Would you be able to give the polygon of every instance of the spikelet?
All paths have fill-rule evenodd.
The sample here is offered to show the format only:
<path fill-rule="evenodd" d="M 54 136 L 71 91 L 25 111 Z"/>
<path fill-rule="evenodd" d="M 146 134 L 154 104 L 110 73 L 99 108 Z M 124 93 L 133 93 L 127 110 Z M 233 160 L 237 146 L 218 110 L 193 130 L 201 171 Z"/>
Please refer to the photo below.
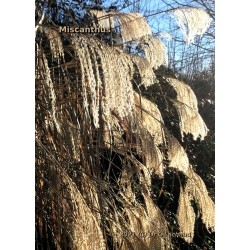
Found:
<path fill-rule="evenodd" d="M 87 108 L 90 103 L 90 107 L 93 119 L 94 126 L 97 128 L 99 127 L 99 121 L 100 99 L 100 90 L 102 87 L 102 82 L 100 76 L 96 59 L 98 55 L 98 52 L 94 46 L 93 47 L 89 46 L 88 41 L 93 39 L 83 36 L 79 39 L 75 36 L 72 37 L 72 42 L 75 47 L 80 62 L 82 77 L 82 87 L 85 93 L 84 98 L 84 102 Z"/>
<path fill-rule="evenodd" d="M 68 187 L 64 189 L 64 194 L 61 201 L 64 206 L 65 211 L 63 212 L 68 215 L 67 222 L 68 223 L 64 223 L 65 229 L 71 239 L 71 249 L 81 250 L 90 249 L 97 249 L 104 250 L 106 249 L 104 241 L 101 230 L 93 213 L 86 203 L 81 194 L 72 180 L 63 169 L 59 166 L 52 166 L 49 164 L 48 168 L 55 176 L 56 174 L 55 181 L 50 183 L 51 189 L 58 193 L 61 191 L 56 189 L 62 184 Z"/>
<path fill-rule="evenodd" d="M 186 173 L 188 179 L 184 189 L 181 187 L 180 191 L 179 202 L 177 213 L 177 217 L 180 228 L 180 232 L 185 236 L 185 234 L 189 234 L 193 237 L 183 237 L 187 242 L 191 243 L 193 238 L 194 230 L 195 216 L 194 211 L 191 205 L 191 201 L 193 200 L 196 202 L 202 221 L 206 227 L 210 232 L 214 231 L 215 225 L 215 207 L 213 202 L 208 193 L 205 185 L 203 181 L 193 170 L 191 165 L 189 169 Z"/>
<path fill-rule="evenodd" d="M 103 99 L 104 103 L 103 109 L 105 114 L 109 115 L 110 111 L 112 111 L 122 118 L 128 116 L 132 114 L 132 109 L 134 100 L 133 99 L 133 89 L 131 81 L 134 71 L 133 64 L 130 57 L 126 54 L 115 49 L 112 50 L 110 50 L 105 59 L 103 67 L 107 70 L 104 71 L 104 92 L 105 94 Z"/>
<path fill-rule="evenodd" d="M 99 126 L 99 113 L 101 108 L 105 117 L 109 117 L 112 111 L 122 118 L 132 113 L 133 97 L 133 90 L 131 82 L 133 74 L 133 64 L 130 57 L 124 53 L 109 47 L 104 44 L 95 37 L 85 36 L 78 37 L 76 36 L 71 36 L 72 43 L 76 49 L 80 62 L 82 74 L 82 86 L 85 91 L 85 97 L 84 101 L 87 108 L 90 105 L 91 112 L 93 117 L 93 123 L 97 129 Z"/>
<path fill-rule="evenodd" d="M 149 218 L 147 227 L 145 231 L 148 232 L 148 236 L 147 241 L 149 248 L 150 249 L 154 250 L 171 249 L 171 244 L 168 242 L 169 238 L 168 224 L 162 213 L 158 207 L 153 203 L 153 201 L 148 192 L 143 192 L 144 201 L 146 206 L 147 214 Z"/>
<path fill-rule="evenodd" d="M 185 41 L 191 44 L 194 42 L 194 37 L 197 35 L 202 36 L 206 31 L 210 25 L 211 21 L 211 19 L 207 13 L 207 12 L 199 8 L 195 8 L 191 7 L 193 8 L 179 8 L 172 11 L 173 15 L 173 16 L 177 22 L 183 34 Z"/>
<path fill-rule="evenodd" d="M 125 120 L 118 119 L 114 116 L 109 117 L 109 122 L 104 118 L 104 130 L 103 137 L 105 141 L 105 146 L 111 148 L 111 144 L 113 150 L 127 150 L 132 148 L 136 150 L 136 152 L 144 158 L 147 169 L 151 173 L 153 172 L 162 178 L 163 177 L 164 165 L 163 163 L 164 157 L 162 153 L 156 145 L 153 137 L 155 130 L 152 130 L 149 126 L 150 132 L 143 125 L 143 121 L 146 123 L 149 116 L 146 112 L 146 116 L 141 121 L 138 109 L 134 115 L 129 117 L 130 124 Z M 126 133 L 126 136 L 132 140 L 131 142 L 126 141 L 122 138 L 124 133 Z M 161 124 L 156 120 L 152 121 L 157 125 L 158 124 L 161 130 Z M 163 142 L 163 131 L 161 137 L 161 142 Z M 127 128 L 130 127 L 130 129 Z"/>
<path fill-rule="evenodd" d="M 143 142 L 142 146 L 146 152 L 146 161 L 148 161 L 147 166 L 154 166 L 155 171 L 159 176 L 163 175 L 164 166 L 162 162 L 164 158 L 162 154 L 156 146 L 160 144 L 166 144 L 168 152 L 168 159 L 170 162 L 169 166 L 177 169 L 184 172 L 188 171 L 189 165 L 189 161 L 186 153 L 184 149 L 180 144 L 177 139 L 173 137 L 170 133 L 165 133 L 166 137 L 166 141 L 165 139 L 164 132 L 162 128 L 163 119 L 159 110 L 155 104 L 148 100 L 143 97 L 140 98 L 138 93 L 134 92 L 135 102 L 136 109 L 135 110 L 137 119 L 141 120 L 143 128 L 147 130 L 153 138 L 154 144 L 150 144 L 146 143 L 151 139 L 145 136 L 142 136 L 143 132 L 139 133 Z"/>
<path fill-rule="evenodd" d="M 115 17 L 116 17 L 120 25 L 121 35 L 124 43 L 125 42 L 133 40 L 136 40 L 142 37 L 149 35 L 153 34 L 152 33 L 151 29 L 146 20 L 140 13 L 126 13 L 128 14 L 115 13 Z"/>
<path fill-rule="evenodd" d="M 153 154 L 149 152 L 149 153 L 145 155 L 146 161 L 146 165 L 148 169 L 153 169 L 155 174 L 156 174 L 161 178 L 165 177 L 164 176 L 164 166 L 163 162 L 164 158 L 162 153 L 154 144 L 153 150 L 154 150 Z"/>
<path fill-rule="evenodd" d="M 148 246 L 148 241 L 144 235 L 148 231 L 146 231 L 148 227 L 148 218 L 145 209 L 139 204 L 138 203 L 136 207 L 134 207 L 130 205 L 130 208 L 125 209 L 124 212 L 128 218 L 129 220 L 128 225 L 129 223 L 129 230 L 127 231 L 131 232 L 131 236 L 128 240 L 135 250 L 137 249 L 141 249 L 150 250 Z M 124 248 L 122 249 L 126 250 L 128 249 Z M 128 203 L 129 205 L 129 200 Z"/>
<path fill-rule="evenodd" d="M 58 31 L 49 27 L 43 27 L 41 28 L 45 35 L 48 40 L 49 40 L 51 52 L 52 54 L 52 60 L 57 60 L 62 57 L 63 59 L 64 57 L 64 51 L 63 46 L 60 35 Z"/>
<path fill-rule="evenodd" d="M 112 236 L 113 244 L 113 248 L 116 249 L 125 249 L 120 247 L 126 245 L 126 242 L 124 242 L 127 238 L 128 237 L 124 237 L 126 232 L 125 231 L 127 230 L 126 223 L 125 224 L 123 220 L 121 223 L 121 219 L 118 218 L 122 218 L 121 214 L 116 210 L 114 208 L 114 213 L 110 213 L 110 221 L 109 219 L 110 227 L 110 233 Z M 132 247 L 131 249 L 133 249 Z"/>
<path fill-rule="evenodd" d="M 177 94 L 177 95 L 176 99 L 182 103 L 186 104 L 186 105 L 195 110 L 198 111 L 198 104 L 197 99 L 193 91 L 190 86 L 189 86 L 183 82 L 177 79 L 171 78 L 166 78 L 167 83 L 173 87 Z"/>
<path fill-rule="evenodd" d="M 111 136 L 111 131 L 112 129 L 110 124 L 109 121 L 105 121 L 103 118 L 103 134 L 102 136 L 104 144 L 106 147 L 110 148 L 113 142 L 112 135 Z"/>
<path fill-rule="evenodd" d="M 134 92 L 134 100 L 136 109 L 135 110 L 137 116 L 142 122 L 143 127 L 150 133 L 153 138 L 153 140 L 156 145 L 163 144 L 164 142 L 164 136 L 162 128 L 163 120 L 160 112 L 158 108 L 155 104 L 143 97 L 140 97 L 138 93 Z"/>
<path fill-rule="evenodd" d="M 178 204 L 177 217 L 180 231 L 182 235 L 186 242 L 191 243 L 193 240 L 194 232 L 195 218 L 195 214 L 190 202 L 190 198 L 188 193 L 181 187 L 180 190 L 179 200 Z"/>
<path fill-rule="evenodd" d="M 135 209 L 126 209 L 126 214 L 129 218 L 130 232 L 132 232 L 132 236 L 129 238 L 130 244 L 135 248 L 121 248 L 125 250 L 130 249 L 140 250 L 138 249 L 149 250 L 171 250 L 171 245 L 169 241 L 168 242 L 168 237 L 169 233 L 168 232 L 167 225 L 165 225 L 166 221 L 163 215 L 159 216 L 158 211 L 154 204 L 147 209 L 150 209 L 150 214 L 147 214 L 147 211 L 141 206 L 138 203 Z"/>
<path fill-rule="evenodd" d="M 133 241 L 128 238 L 131 237 L 129 232 L 128 235 L 130 237 L 125 237 L 123 240 L 123 244 L 122 244 L 121 248 L 117 248 L 120 250 L 138 250 L 136 249 L 150 250 L 143 242 L 138 236 L 135 242 L 135 240 Z M 133 235 L 132 232 L 131 234 Z"/>
<path fill-rule="evenodd" d="M 198 112 L 192 108 L 178 101 L 172 100 L 173 103 L 177 111 L 180 122 L 179 123 L 180 128 L 182 136 L 184 136 L 184 133 L 190 133 L 193 135 L 194 139 L 196 139 L 200 136 L 203 141 L 204 137 L 208 134 L 208 129 L 206 125 Z"/>
<path fill-rule="evenodd" d="M 58 132 L 59 133 L 61 133 L 61 126 L 59 121 L 57 117 L 56 106 L 56 94 L 54 89 L 54 85 L 52 80 L 51 77 L 50 69 L 49 68 L 47 59 L 44 53 L 40 50 L 39 50 L 41 57 L 38 62 L 37 68 L 39 68 L 39 74 L 36 74 L 37 80 L 42 80 L 43 83 L 45 87 L 46 93 L 46 104 L 48 104 L 49 108 L 49 113 L 50 117 L 48 120 L 49 124 L 50 123 L 50 119 L 53 121 Z"/>
<path fill-rule="evenodd" d="M 197 99 L 192 89 L 186 84 L 181 81 L 178 80 L 173 78 L 166 78 L 166 82 L 171 86 L 172 86 L 177 94 L 176 100 L 172 100 L 173 103 L 177 111 L 179 117 L 182 136 L 185 134 L 183 133 L 189 133 L 193 134 L 195 140 L 200 134 L 202 140 L 207 135 L 208 129 L 206 125 L 201 117 L 198 112 L 198 104 Z"/>
<path fill-rule="evenodd" d="M 133 250 L 134 249 L 145 249 L 149 250 L 141 238 L 135 236 L 132 232 L 138 232 L 138 222 L 140 218 L 139 214 L 143 213 L 143 210 L 139 203 L 136 200 L 135 192 L 132 187 L 133 182 L 132 182 L 134 174 L 136 173 L 136 166 L 132 166 L 130 161 L 126 161 L 124 165 L 123 163 L 122 173 L 118 181 L 119 187 L 119 195 L 122 199 L 120 201 L 123 207 L 122 213 L 120 213 L 118 209 L 114 209 L 114 213 L 111 213 L 109 222 L 110 226 L 110 230 L 112 235 L 112 238 L 116 247 L 115 249 L 121 249 L 125 250 L 129 249 Z M 126 219 L 124 215 L 128 216 L 130 220 Z M 116 148 L 113 148 L 115 151 L 116 153 Z M 121 153 L 124 154 L 124 151 Z M 138 220 L 136 216 L 139 218 Z"/>
<path fill-rule="evenodd" d="M 81 184 L 81 193 L 83 198 L 88 206 L 95 209 L 92 209 L 92 213 L 99 225 L 101 222 L 101 215 L 99 211 L 100 211 L 100 204 L 98 196 L 98 186 L 97 186 L 95 181 L 92 180 L 90 176 L 83 173 L 82 175 Z"/>
<path fill-rule="evenodd" d="M 189 160 L 187 155 L 184 149 L 180 144 L 176 138 L 170 134 L 168 134 L 167 137 L 167 147 L 168 153 L 169 167 L 175 168 L 185 173 L 188 171 L 189 167 Z"/>
<path fill-rule="evenodd" d="M 120 194 L 125 200 L 127 199 L 132 203 L 136 202 L 136 198 L 132 188 L 132 184 L 131 180 L 133 179 L 133 175 L 136 173 L 136 169 L 132 168 L 130 162 L 128 162 L 124 167 L 122 170 L 122 174 L 120 180 L 119 179 L 119 184 L 121 188 L 121 192 Z"/>
<path fill-rule="evenodd" d="M 136 40 L 144 36 L 151 35 L 152 33 L 151 29 L 146 20 L 140 13 L 127 13 L 125 14 L 117 12 L 109 12 L 109 13 L 98 10 L 90 10 L 90 12 L 96 16 L 98 20 L 98 22 L 101 27 L 110 28 L 115 28 L 115 22 L 118 22 L 120 29 L 121 33 L 122 43 L 134 40 Z"/>
<path fill-rule="evenodd" d="M 115 21 L 112 15 L 109 13 L 98 10 L 90 10 L 89 12 L 96 16 L 97 20 L 98 18 L 98 23 L 100 26 L 101 27 L 106 29 L 110 29 L 111 28 L 112 30 L 115 26 Z"/>
<path fill-rule="evenodd" d="M 116 148 L 117 149 L 121 149 L 121 150 L 126 148 L 123 137 L 124 131 L 124 129 L 122 129 L 123 124 L 120 124 L 121 120 L 119 121 L 117 117 L 116 116 L 111 114 L 108 117 L 102 116 L 103 128 L 103 139 L 104 145 L 108 148 L 110 148 L 112 146 Z"/>
<path fill-rule="evenodd" d="M 133 62 L 136 66 L 139 72 L 139 74 L 141 78 L 141 84 L 145 86 L 145 88 L 155 83 L 156 77 L 149 62 L 144 58 L 134 55 L 136 56 L 132 56 L 132 60 Z"/>
<path fill-rule="evenodd" d="M 80 146 L 79 148 L 80 142 L 80 136 L 79 129 L 76 128 L 71 122 L 67 121 L 66 122 L 65 126 L 62 127 L 64 133 L 63 133 L 66 137 L 65 139 L 71 143 L 71 147 L 69 149 L 71 150 L 71 154 L 70 154 L 75 162 L 79 162 L 80 160 Z"/>
<path fill-rule="evenodd" d="M 142 151 L 141 154 L 144 155 L 146 162 L 146 167 L 152 171 L 160 177 L 163 177 L 164 167 L 163 161 L 164 159 L 162 152 L 156 146 L 165 142 L 164 136 L 164 132 L 162 129 L 163 120 L 160 112 L 156 105 L 151 102 L 143 97 L 140 98 L 139 94 L 134 91 L 135 105 L 135 119 L 134 117 L 135 123 L 135 128 L 137 129 L 136 133 L 138 134 L 141 141 L 141 147 Z"/>
<path fill-rule="evenodd" d="M 185 190 L 196 202 L 198 204 L 198 208 L 200 212 L 202 220 L 208 230 L 214 231 L 215 225 L 215 208 L 214 203 L 211 198 L 210 198 L 206 187 L 204 182 L 203 181 L 200 176 L 195 173 L 192 168 L 190 168 L 188 174 L 188 180 L 186 185 Z"/>
<path fill-rule="evenodd" d="M 146 209 L 147 217 L 147 221 L 146 226 L 144 230 L 147 234 L 146 233 L 147 239 L 147 243 L 149 247 L 149 249 L 161 250 L 162 249 L 167 249 L 171 248 L 171 243 L 170 245 L 168 241 L 167 243 L 165 239 L 169 237 L 168 224 L 165 218 L 160 210 L 154 203 L 152 199 L 150 194 L 151 188 L 151 180 L 150 175 L 148 170 L 148 166 L 144 166 L 144 165 L 139 163 L 138 165 L 137 163 L 138 169 L 138 173 L 143 196 Z"/>
<path fill-rule="evenodd" d="M 145 207 L 143 206 L 135 200 L 131 200 L 127 194 L 131 192 L 130 188 L 127 193 L 126 189 L 131 185 L 132 179 L 128 178 L 126 180 L 126 185 L 127 186 L 123 185 L 123 191 L 121 195 L 123 197 L 124 201 L 125 208 L 124 212 L 128 217 L 128 228 L 131 233 L 132 231 L 132 236 L 133 237 L 129 238 L 130 242 L 135 248 L 133 249 L 146 249 L 155 250 L 170 249 L 169 234 L 167 222 L 163 215 L 159 209 L 154 203 L 151 197 L 150 197 L 151 179 L 149 172 L 146 166 L 141 163 L 132 156 L 129 158 L 133 164 L 133 169 L 136 170 L 139 177 L 140 185 L 142 194 L 144 199 Z M 124 170 L 130 172 L 130 176 L 133 176 L 133 172 L 127 168 Z M 127 248 L 123 248 L 124 250 Z"/>
<path fill-rule="evenodd" d="M 141 44 L 139 45 L 144 51 L 145 57 L 149 62 L 152 68 L 156 69 L 162 65 L 167 65 L 167 60 L 166 48 L 162 41 L 156 37 L 152 36 L 149 36 L 149 37 L 141 39 Z"/>

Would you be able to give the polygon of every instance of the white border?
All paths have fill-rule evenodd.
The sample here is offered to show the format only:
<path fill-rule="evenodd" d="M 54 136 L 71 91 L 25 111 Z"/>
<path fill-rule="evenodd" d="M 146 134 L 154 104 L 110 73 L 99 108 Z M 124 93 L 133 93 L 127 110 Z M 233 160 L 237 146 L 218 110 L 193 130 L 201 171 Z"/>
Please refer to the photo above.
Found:
<path fill-rule="evenodd" d="M 250 150 L 249 142 L 250 142 L 249 130 L 250 126 L 249 118 L 250 84 L 249 78 L 250 69 L 249 60 L 250 56 L 249 51 L 249 20 L 250 12 L 245 1 L 226 1 L 220 0 L 216 2 L 216 242 L 217 249 L 247 249 L 249 246 L 249 213 L 250 209 L 249 202 L 250 177 L 249 172 L 250 166 L 249 162 Z"/>
<path fill-rule="evenodd" d="M 34 112 L 35 110 L 34 89 L 34 17 L 35 1 L 1 1 L 0 30 L 1 34 L 0 45 L 1 50 L 0 57 L 1 86 L 0 91 L 0 114 L 1 118 L 0 127 L 0 141 L 1 145 L 0 156 L 0 174 L 1 178 L 0 185 L 0 196 L 1 200 L 0 211 L 1 220 L 0 222 L 1 238 L 0 249 L 23 249 L 30 250 L 36 248 L 34 243 L 35 237 L 34 216 L 35 212 L 34 157 L 34 123 L 35 119 Z"/>

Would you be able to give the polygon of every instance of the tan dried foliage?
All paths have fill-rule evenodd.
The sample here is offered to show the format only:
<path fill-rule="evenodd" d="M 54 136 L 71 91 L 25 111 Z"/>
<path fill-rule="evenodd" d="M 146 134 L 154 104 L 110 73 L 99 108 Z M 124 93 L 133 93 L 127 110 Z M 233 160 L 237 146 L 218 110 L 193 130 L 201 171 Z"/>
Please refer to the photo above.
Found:
<path fill-rule="evenodd" d="M 134 93 L 135 103 L 135 112 L 136 120 L 140 122 L 135 127 L 140 128 L 137 132 L 139 136 L 142 143 L 142 153 L 145 157 L 146 165 L 148 169 L 152 170 L 161 177 L 163 177 L 164 165 L 163 163 L 164 157 L 162 153 L 156 145 L 165 144 L 164 133 L 162 126 L 163 124 L 163 120 L 160 112 L 156 105 L 151 102 L 145 98 L 140 96 L 137 92 Z"/>
<path fill-rule="evenodd" d="M 193 136 L 195 140 L 199 137 L 203 140 L 206 135 L 207 135 L 208 131 L 208 129 L 205 123 L 198 112 L 192 108 L 191 108 L 185 104 L 178 101 L 172 100 L 173 103 L 177 111 L 179 119 L 179 124 L 182 135 L 183 137 L 185 132 L 186 133 L 191 133 Z"/>
<path fill-rule="evenodd" d="M 74 162 L 78 162 L 80 161 L 81 147 L 80 148 L 81 142 L 80 133 L 79 128 L 69 121 L 66 121 L 64 125 L 63 123 L 62 130 L 62 134 L 64 134 L 67 141 L 71 146 L 70 148 L 69 148 L 71 152 L 70 153 Z"/>
<path fill-rule="evenodd" d="M 149 36 L 140 40 L 141 44 L 140 45 L 144 51 L 145 55 L 145 57 L 149 62 L 151 66 L 151 67 L 156 69 L 162 65 L 167 65 L 168 59 L 167 60 L 166 48 L 163 42 L 158 38 L 154 36 Z"/>
<path fill-rule="evenodd" d="M 64 231 L 70 236 L 70 249 L 106 249 L 101 224 L 103 214 L 108 223 L 105 229 L 110 233 L 116 249 L 155 250 L 171 249 L 170 238 L 167 222 L 160 210 L 154 203 L 151 194 L 151 179 L 153 172 L 163 177 L 164 163 L 167 148 L 170 166 L 184 172 L 190 179 L 185 189 L 181 191 L 177 216 L 178 216 L 181 231 L 187 233 L 193 233 L 194 215 L 189 199 L 195 198 L 200 207 L 200 211 L 203 215 L 202 220 L 208 228 L 213 228 L 212 214 L 214 209 L 206 191 L 206 187 L 200 178 L 193 172 L 188 171 L 188 159 L 186 153 L 177 140 L 166 131 L 160 111 L 154 103 L 134 92 L 131 81 L 136 66 L 142 78 L 142 82 L 146 87 L 153 83 L 155 76 L 151 67 L 158 68 L 164 61 L 163 54 L 156 55 L 159 51 L 163 52 L 163 47 L 159 47 L 159 40 L 152 39 L 145 51 L 149 63 L 144 59 L 137 57 L 132 57 L 125 53 L 106 45 L 95 37 L 84 35 L 78 36 L 74 34 L 68 37 L 70 44 L 70 52 L 74 57 L 74 62 L 70 72 L 66 72 L 65 65 L 61 64 L 58 76 L 49 66 L 47 55 L 37 45 L 37 69 L 36 74 L 38 98 L 36 109 L 39 118 L 36 122 L 37 138 L 45 143 L 48 152 L 53 152 L 50 156 L 39 155 L 38 170 L 42 164 L 47 166 L 53 181 L 48 183 L 57 194 L 61 192 L 61 184 L 67 187 L 64 192 L 62 210 L 53 218 L 58 220 L 65 219 Z M 181 126 L 183 132 L 190 131 L 197 135 L 203 129 L 195 124 L 202 121 L 193 117 L 194 112 L 198 113 L 196 109 L 192 91 L 181 83 L 171 82 L 177 94 L 176 106 L 180 116 L 184 116 Z M 101 163 L 97 160 L 106 149 L 122 158 L 120 169 L 121 173 L 117 180 L 118 194 L 112 191 L 110 196 L 103 195 L 103 190 L 110 191 L 112 187 L 108 183 L 98 178 Z M 135 22 L 138 15 L 134 14 L 129 17 L 118 17 L 127 29 L 131 29 L 128 20 L 132 19 L 131 23 Z M 184 108 L 178 106 L 183 100 L 191 106 L 189 113 Z M 124 230 L 135 233 L 133 237 L 123 236 Z M 58 159 L 52 164 L 44 164 L 48 159 Z M 41 200 L 46 199 L 40 186 Z M 139 192 L 143 197 L 143 201 L 139 201 L 137 197 Z M 55 54 L 55 50 L 51 45 L 50 50 L 51 54 Z M 153 46 L 157 46 L 158 52 L 153 52 Z M 134 154 L 139 155 L 142 161 L 137 160 Z M 122 33 L 127 40 L 130 35 Z M 205 206 L 209 206 L 210 211 L 206 211 Z M 118 209 L 115 198 L 120 204 Z M 135 176 L 139 178 L 139 182 L 135 180 Z M 199 190 L 194 184 L 198 183 Z M 76 171 L 76 178 L 72 170 Z M 68 100 L 64 95 L 66 91 Z M 134 36 L 131 32 L 130 39 Z M 101 136 L 97 137 L 99 131 Z M 43 172 L 42 177 L 47 173 Z"/>
<path fill-rule="evenodd" d="M 141 78 L 141 84 L 145 86 L 146 88 L 149 86 L 153 85 L 156 79 L 156 77 L 152 68 L 149 62 L 144 58 L 134 55 L 132 58 L 133 63 L 135 64 L 139 72 L 139 74 Z"/>
<path fill-rule="evenodd" d="M 103 11 L 97 10 L 90 10 L 89 12 L 93 14 L 97 18 L 99 26 L 103 28 L 109 29 L 111 28 L 112 30 L 115 26 L 115 21 L 113 16 L 109 13 Z"/>
<path fill-rule="evenodd" d="M 194 232 L 195 218 L 195 214 L 192 206 L 191 206 L 189 194 L 181 187 L 180 191 L 178 208 L 177 212 L 177 216 L 178 222 L 180 228 L 180 232 L 181 232 L 183 236 L 186 235 L 188 236 L 186 237 L 182 237 L 189 243 L 191 243 L 193 240 Z"/>
<path fill-rule="evenodd" d="M 175 91 L 177 95 L 176 99 L 172 101 L 177 111 L 179 117 L 182 136 L 186 133 L 191 133 L 194 137 L 194 139 L 197 139 L 200 135 L 202 140 L 208 133 L 208 129 L 206 125 L 201 117 L 198 112 L 198 104 L 197 99 L 193 91 L 190 86 L 189 86 L 183 82 L 177 79 L 171 78 L 165 78 L 167 83 L 174 88 Z"/>
<path fill-rule="evenodd" d="M 215 208 L 214 203 L 211 198 L 210 198 L 206 187 L 205 184 L 199 175 L 197 175 L 190 167 L 189 173 L 186 175 L 189 177 L 185 188 L 186 192 L 188 192 L 191 197 L 197 202 L 199 211 L 201 215 L 202 220 L 208 230 L 214 231 L 215 225 Z"/>
<path fill-rule="evenodd" d="M 132 133 L 134 126 L 134 136 L 138 137 L 136 144 L 132 145 L 132 148 L 136 148 L 138 153 L 144 155 L 145 159 L 145 163 L 148 168 L 161 177 L 163 177 L 164 166 L 163 161 L 165 157 L 163 153 L 159 149 L 156 145 L 166 145 L 166 149 L 168 150 L 168 160 L 170 161 L 169 166 L 185 172 L 189 169 L 189 161 L 186 152 L 175 137 L 163 130 L 163 120 L 160 112 L 156 105 L 138 94 L 134 91 L 135 117 L 130 119 L 135 123 L 130 132 Z M 128 123 L 123 120 L 126 124 L 124 127 L 114 115 L 109 121 L 105 121 L 104 137 L 109 147 L 113 142 L 113 146 L 120 149 L 128 149 L 123 145 L 127 143 L 121 138 L 124 132 L 124 128 L 128 127 Z"/>
<path fill-rule="evenodd" d="M 56 204 L 62 207 L 55 212 L 60 216 L 65 217 L 67 214 L 67 222 L 63 223 L 64 229 L 70 239 L 69 248 L 78 250 L 95 249 L 106 250 L 104 240 L 100 226 L 92 210 L 88 206 L 85 200 L 79 190 L 76 186 L 74 182 L 62 168 L 56 164 L 56 166 L 52 163 L 48 163 L 47 168 L 48 174 L 52 175 L 54 180 L 50 182 L 49 189 L 58 196 L 57 200 L 61 200 L 60 204 Z M 63 196 L 59 195 L 63 186 L 68 188 L 63 188 Z M 61 219 L 62 218 L 58 217 L 58 224 Z"/>
<path fill-rule="evenodd" d="M 42 82 L 45 90 L 46 95 L 45 96 L 45 102 L 48 106 L 49 117 L 47 121 L 51 124 L 53 124 L 50 122 L 53 122 L 59 134 L 60 132 L 61 134 L 61 125 L 58 119 L 56 109 L 56 93 L 55 91 L 53 82 L 51 78 L 51 74 L 45 54 L 37 47 L 37 52 L 39 55 L 37 59 L 36 70 L 36 80 Z"/>
<path fill-rule="evenodd" d="M 153 169 L 155 174 L 162 178 L 164 177 L 164 167 L 165 169 L 163 162 L 164 158 L 162 153 L 157 146 L 154 145 L 154 148 L 153 148 L 155 152 L 152 154 L 153 153 L 149 153 L 145 155 L 146 163 L 147 168 L 152 169 Z"/>
<path fill-rule="evenodd" d="M 152 33 L 151 29 L 146 20 L 140 13 L 128 13 L 110 12 L 109 13 L 98 10 L 90 10 L 90 12 L 96 16 L 98 20 L 99 25 L 102 27 L 114 29 L 115 27 L 115 23 L 117 22 L 120 29 L 123 44 L 125 42 L 136 40 L 142 37 L 149 35 L 153 34 Z"/>
<path fill-rule="evenodd" d="M 168 134 L 167 137 L 167 144 L 166 142 L 168 153 L 169 167 L 175 168 L 185 173 L 188 171 L 189 167 L 189 160 L 187 155 L 184 149 L 180 144 L 176 138 L 170 134 Z"/>
<path fill-rule="evenodd" d="M 119 23 L 121 32 L 121 35 L 124 43 L 125 42 L 135 40 L 148 35 L 151 35 L 152 33 L 151 29 L 146 20 L 140 13 L 129 13 L 125 14 L 117 13 L 117 11 L 114 15 L 117 19 Z"/>
<path fill-rule="evenodd" d="M 94 124 L 97 129 L 99 126 L 99 113 L 101 107 L 104 116 L 109 117 L 112 111 L 120 117 L 124 117 L 131 114 L 133 102 L 133 90 L 131 82 L 134 69 L 131 59 L 128 55 L 113 48 L 108 47 L 96 38 L 89 36 L 80 36 L 82 37 L 72 36 L 71 40 L 75 48 L 80 61 L 82 77 L 82 87 L 90 96 L 90 102 L 86 95 L 84 102 L 87 107 L 90 103 Z"/>
<path fill-rule="evenodd" d="M 180 192 L 178 209 L 177 213 L 177 217 L 180 228 L 180 232 L 184 235 L 188 233 L 189 234 L 194 235 L 194 231 L 195 215 L 194 211 L 191 205 L 191 201 L 194 200 L 197 205 L 199 213 L 201 216 L 202 221 L 208 230 L 214 231 L 215 227 L 215 206 L 207 191 L 207 189 L 201 177 L 194 172 L 191 165 L 189 169 L 186 173 L 188 179 L 184 189 L 181 186 L 181 192 Z M 187 242 L 191 243 L 193 239 L 192 237 L 183 237 Z"/>
<path fill-rule="evenodd" d="M 163 125 L 163 121 L 162 116 L 158 108 L 155 104 L 143 97 L 138 94 L 138 93 L 134 92 L 135 111 L 136 115 L 142 122 L 143 127 L 148 130 L 148 131 L 153 138 L 154 142 L 156 145 L 163 144 L 164 142 L 164 134 L 162 126 Z"/>
<path fill-rule="evenodd" d="M 199 8 L 190 7 L 188 8 L 179 8 L 172 11 L 173 12 L 173 16 L 176 20 L 183 34 L 185 40 L 190 44 L 192 44 L 196 35 L 202 36 L 210 26 L 212 20 L 209 15 L 206 11 Z"/>
<path fill-rule="evenodd" d="M 144 205 L 140 204 L 139 202 L 134 199 L 131 200 L 131 187 L 133 172 L 128 168 L 123 169 L 123 190 L 121 194 L 124 200 L 125 206 L 124 212 L 128 217 L 129 220 L 127 225 L 128 231 L 132 233 L 132 237 L 128 239 L 135 250 L 144 249 L 156 250 L 171 249 L 171 244 L 166 236 L 169 236 L 168 225 L 166 220 L 163 215 L 159 209 L 154 203 L 150 196 L 151 182 L 151 178 L 147 166 L 145 166 L 133 157 L 129 157 L 129 158 L 133 164 L 134 170 L 138 173 L 140 182 L 141 192 L 144 198 Z M 128 172 L 125 175 L 124 172 Z"/>
<path fill-rule="evenodd" d="M 49 41 L 50 45 L 51 52 L 52 54 L 52 58 L 53 60 L 57 60 L 61 58 L 64 58 L 64 52 L 63 45 L 61 39 L 61 37 L 58 31 L 52 28 L 48 27 L 42 27 L 41 30 L 42 30 Z"/>
<path fill-rule="evenodd" d="M 166 78 L 167 83 L 173 87 L 177 94 L 177 95 L 176 99 L 180 102 L 185 104 L 189 107 L 197 111 L 198 111 L 198 104 L 197 99 L 193 91 L 190 86 L 189 86 L 183 82 L 177 79 L 171 78 Z"/>

